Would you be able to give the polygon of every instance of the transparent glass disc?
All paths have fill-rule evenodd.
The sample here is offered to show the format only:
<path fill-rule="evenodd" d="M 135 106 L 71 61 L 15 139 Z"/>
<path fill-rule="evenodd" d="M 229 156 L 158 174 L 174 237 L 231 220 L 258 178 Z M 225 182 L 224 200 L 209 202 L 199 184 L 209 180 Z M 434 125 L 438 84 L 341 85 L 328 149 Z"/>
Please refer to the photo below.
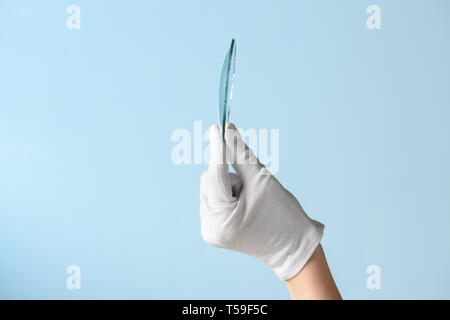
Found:
<path fill-rule="evenodd" d="M 219 124 L 222 126 L 222 136 L 225 140 L 225 124 L 229 119 L 234 81 L 235 70 L 236 56 L 236 44 L 235 39 L 232 39 L 230 47 L 225 57 L 220 77 L 218 109 Z"/>

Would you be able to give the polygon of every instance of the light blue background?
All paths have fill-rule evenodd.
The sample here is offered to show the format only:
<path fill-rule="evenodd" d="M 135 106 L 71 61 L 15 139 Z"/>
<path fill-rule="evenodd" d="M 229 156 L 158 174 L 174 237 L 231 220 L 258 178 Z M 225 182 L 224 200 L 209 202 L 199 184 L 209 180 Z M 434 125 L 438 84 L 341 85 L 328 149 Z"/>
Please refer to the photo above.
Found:
<path fill-rule="evenodd" d="M 171 133 L 179 127 L 192 131 L 194 120 L 203 120 L 204 129 L 216 121 L 218 79 L 223 57 L 232 36 L 237 40 L 237 77 L 231 120 L 242 128 L 280 128 L 280 168 L 277 177 L 301 202 L 309 215 L 327 225 L 323 243 L 333 274 L 344 298 L 450 298 L 450 1 L 424 1 L 136 1 L 26 1 L 0 0 L 0 298 L 238 298 L 289 298 L 287 290 L 268 267 L 248 256 L 207 246 L 201 239 L 199 217 L 199 178 L 206 165 L 174 165 L 171 160 Z M 372 3 L 381 6 L 381 30 L 366 29 L 366 7 Z M 66 267 L 73 264 L 81 266 L 81 291 L 66 289 Z M 382 269 L 382 290 L 368 290 L 366 268 L 374 263 Z M 81 6 L 81 31 L 66 29 L 67 8 L 71 3 Z"/>

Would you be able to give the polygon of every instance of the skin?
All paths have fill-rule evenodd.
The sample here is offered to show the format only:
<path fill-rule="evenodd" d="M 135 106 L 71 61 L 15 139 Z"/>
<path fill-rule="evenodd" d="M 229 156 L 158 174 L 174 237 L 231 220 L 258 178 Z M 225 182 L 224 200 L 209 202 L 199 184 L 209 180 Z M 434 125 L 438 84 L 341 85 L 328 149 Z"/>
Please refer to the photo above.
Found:
<path fill-rule="evenodd" d="M 292 299 L 295 300 L 343 300 L 339 292 L 329 269 L 322 246 L 319 244 L 315 251 L 307 263 L 298 274 L 289 280 L 285 281 Z"/>

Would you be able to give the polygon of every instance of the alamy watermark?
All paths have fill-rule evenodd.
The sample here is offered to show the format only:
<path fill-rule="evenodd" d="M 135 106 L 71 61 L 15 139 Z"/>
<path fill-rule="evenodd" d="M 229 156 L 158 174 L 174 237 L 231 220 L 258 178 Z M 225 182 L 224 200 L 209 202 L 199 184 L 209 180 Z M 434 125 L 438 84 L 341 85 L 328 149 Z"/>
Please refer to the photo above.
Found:
<path fill-rule="evenodd" d="M 204 128 L 202 121 L 194 121 L 192 130 L 184 128 L 178 128 L 174 130 L 171 135 L 171 141 L 175 143 L 171 150 L 171 161 L 176 165 L 209 164 L 209 137 L 208 128 Z M 252 128 L 244 130 L 238 128 L 242 138 L 257 157 L 261 163 L 263 163 L 272 174 L 276 174 L 279 169 L 279 129 L 256 129 Z"/>
<path fill-rule="evenodd" d="M 369 30 L 377 30 L 381 29 L 381 10 L 379 6 L 375 5 L 371 5 L 367 7 L 366 12 L 369 15 L 366 21 L 366 25 Z"/>
<path fill-rule="evenodd" d="M 66 12 L 69 15 L 66 22 L 66 25 L 69 30 L 79 30 L 81 27 L 81 10 L 79 6 L 77 5 L 71 5 L 67 7 Z"/>
<path fill-rule="evenodd" d="M 366 287 L 370 290 L 380 290 L 381 288 L 381 268 L 377 265 L 369 265 L 367 268 L 366 273 L 370 275 L 369 276 L 366 281 Z"/>
<path fill-rule="evenodd" d="M 67 267 L 66 272 L 69 276 L 66 281 L 66 287 L 70 290 L 80 290 L 81 288 L 81 270 L 79 266 L 77 265 L 71 265 Z"/>

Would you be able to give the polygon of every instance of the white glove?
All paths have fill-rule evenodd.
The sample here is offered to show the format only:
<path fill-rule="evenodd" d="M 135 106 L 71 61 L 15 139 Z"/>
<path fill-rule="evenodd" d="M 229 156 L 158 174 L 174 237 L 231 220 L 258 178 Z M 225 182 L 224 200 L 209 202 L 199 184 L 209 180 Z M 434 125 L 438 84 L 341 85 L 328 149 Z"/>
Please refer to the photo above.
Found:
<path fill-rule="evenodd" d="M 210 164 L 208 170 L 202 174 L 200 191 L 201 195 L 200 215 L 201 219 L 201 231 L 203 239 L 209 244 L 217 247 L 230 249 L 255 257 L 271 267 L 280 279 L 287 280 L 295 276 L 303 267 L 314 252 L 321 240 L 324 226 L 308 217 L 295 197 L 285 189 L 278 181 L 258 160 L 242 139 L 238 131 L 233 124 L 227 123 L 224 143 L 221 133 L 221 128 L 217 126 L 212 126 L 209 131 L 210 139 Z M 229 173 L 227 160 L 231 163 L 237 174 Z"/>

